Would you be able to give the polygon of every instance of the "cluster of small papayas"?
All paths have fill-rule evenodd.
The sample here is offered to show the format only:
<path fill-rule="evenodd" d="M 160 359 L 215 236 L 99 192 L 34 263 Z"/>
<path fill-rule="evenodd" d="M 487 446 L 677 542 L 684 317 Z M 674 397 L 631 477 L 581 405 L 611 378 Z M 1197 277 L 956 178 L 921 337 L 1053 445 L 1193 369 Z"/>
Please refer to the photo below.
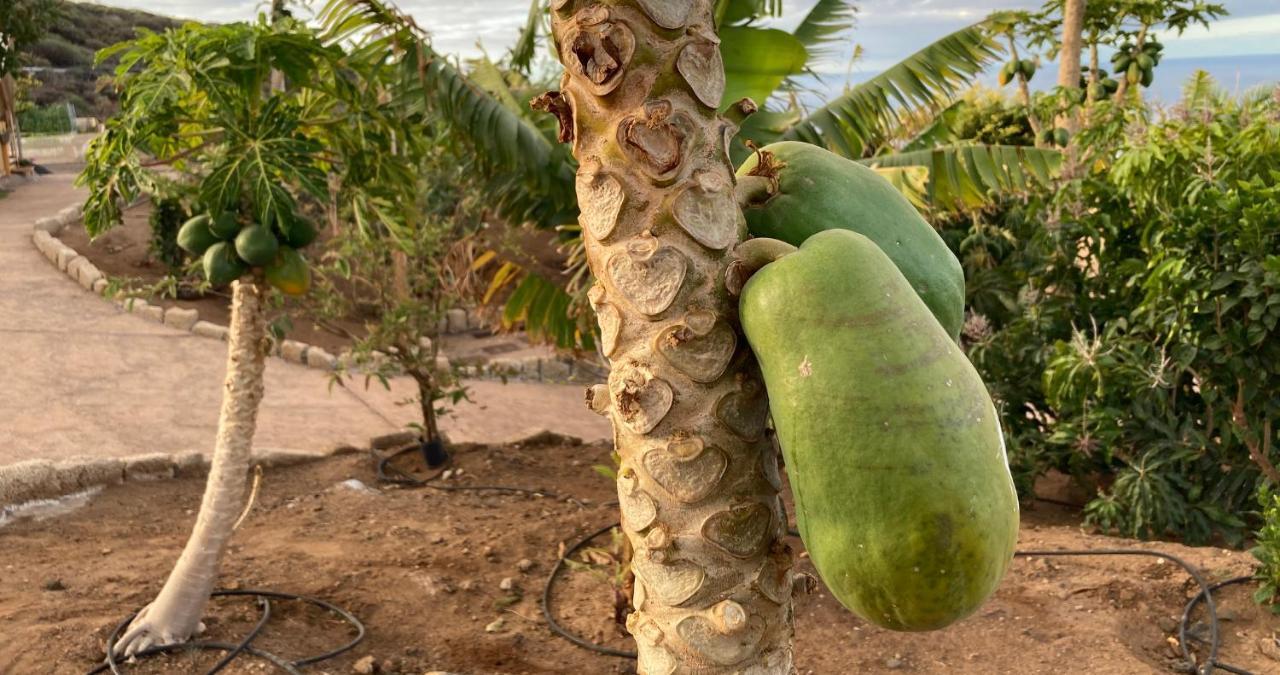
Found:
<path fill-rule="evenodd" d="M 892 185 L 873 170 L 812 145 L 786 142 L 763 147 L 739 168 L 739 175 L 767 176 L 771 182 L 768 194 L 744 206 L 750 235 L 787 242 L 748 240 L 741 251 L 757 246 L 777 253 L 750 276 L 740 294 L 740 315 L 745 335 L 759 362 L 792 489 L 800 533 L 816 569 L 841 603 L 867 620 L 895 630 L 932 630 L 970 614 L 994 591 L 1011 560 L 1018 533 L 1018 506 L 995 407 L 980 377 L 956 341 L 965 316 L 963 268 L 933 228 Z"/>
<path fill-rule="evenodd" d="M 317 231 L 309 221 L 299 217 L 291 218 L 288 223 L 273 225 L 246 222 L 235 211 L 222 211 L 215 214 L 199 214 L 188 220 L 180 229 L 177 236 L 178 245 L 193 256 L 202 256 L 202 267 L 207 280 L 214 287 L 226 286 L 255 268 L 262 268 L 265 281 L 288 295 L 301 295 L 310 288 L 310 270 L 299 250 L 316 240 Z"/>

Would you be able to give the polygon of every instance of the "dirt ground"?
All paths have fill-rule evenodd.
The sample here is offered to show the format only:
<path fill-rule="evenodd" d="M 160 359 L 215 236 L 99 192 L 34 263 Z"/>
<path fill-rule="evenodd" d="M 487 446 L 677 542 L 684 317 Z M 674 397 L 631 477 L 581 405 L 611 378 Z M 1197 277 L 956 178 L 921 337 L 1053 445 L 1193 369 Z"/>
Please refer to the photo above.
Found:
<path fill-rule="evenodd" d="M 554 444 L 539 447 L 475 446 L 457 449 L 453 466 L 463 471 L 440 486 L 504 485 L 551 491 L 558 497 L 379 486 L 368 454 L 354 454 L 266 473 L 254 511 L 238 532 L 223 569 L 223 587 L 272 589 L 319 596 L 353 611 L 368 626 L 368 638 L 354 650 L 307 672 L 349 673 L 372 662 L 377 672 L 414 674 L 437 670 L 468 675 L 634 672 L 632 661 L 589 653 L 550 633 L 539 612 L 538 597 L 562 547 L 616 519 L 612 484 L 591 468 L 609 462 L 607 446 Z M 943 631 L 919 634 L 894 633 L 869 626 L 841 608 L 822 588 L 796 604 L 797 663 L 800 674 L 887 673 L 1073 673 L 1112 674 L 1180 672 L 1174 641 L 1177 618 L 1194 588 L 1180 569 L 1149 557 L 1017 558 L 996 596 L 973 616 Z M 204 481 L 191 478 L 109 487 L 76 511 L 42 520 L 22 517 L 0 528 L 0 668 L 5 674 L 84 673 L 98 661 L 110 628 L 156 593 L 191 526 Z M 1021 549 L 1145 548 L 1183 556 L 1215 580 L 1249 573 L 1252 559 L 1244 552 L 1112 539 L 1080 532 L 1077 512 L 1041 503 L 1024 513 Z M 1280 619 L 1261 611 L 1249 600 L 1250 586 L 1233 586 L 1217 594 L 1224 636 L 1220 659 L 1258 674 L 1280 672 L 1273 641 Z M 575 567 L 557 587 L 552 607 L 568 628 L 612 647 L 631 648 L 613 620 L 614 597 L 602 570 Z M 324 651 L 344 642 L 350 633 L 330 614 L 281 601 L 258 646 L 292 658 Z M 258 614 L 251 600 L 216 600 L 208 615 L 208 639 L 236 642 Z M 201 673 L 218 655 L 207 652 L 150 659 L 129 670 L 136 673 Z M 245 658 L 223 672 L 270 673 L 272 666 Z M 600 537 L 596 559 L 607 562 L 608 537 Z M 798 569 L 813 572 L 804 558 Z"/>

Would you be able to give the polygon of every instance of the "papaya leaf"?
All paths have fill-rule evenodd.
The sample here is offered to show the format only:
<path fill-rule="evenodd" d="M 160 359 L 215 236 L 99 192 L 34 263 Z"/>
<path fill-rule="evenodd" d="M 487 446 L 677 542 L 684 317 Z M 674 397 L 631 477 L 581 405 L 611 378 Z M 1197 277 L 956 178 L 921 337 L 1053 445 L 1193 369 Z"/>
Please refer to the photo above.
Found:
<path fill-rule="evenodd" d="M 809 56 L 803 44 L 791 34 L 781 30 L 752 27 L 725 27 L 720 30 L 721 52 L 725 67 L 726 85 L 720 106 L 724 107 L 745 97 L 749 97 L 762 106 L 784 80 L 803 71 Z"/>

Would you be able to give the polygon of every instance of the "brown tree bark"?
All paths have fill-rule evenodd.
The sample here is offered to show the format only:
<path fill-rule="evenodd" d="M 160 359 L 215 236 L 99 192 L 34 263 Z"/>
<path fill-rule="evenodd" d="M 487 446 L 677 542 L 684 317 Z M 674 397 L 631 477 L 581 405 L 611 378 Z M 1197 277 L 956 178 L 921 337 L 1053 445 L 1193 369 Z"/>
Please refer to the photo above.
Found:
<path fill-rule="evenodd" d="M 639 0 L 601 4 L 588 1 L 552 0 L 553 35 L 566 72 L 559 92 L 548 92 L 534 103 L 561 118 L 561 140 L 571 142 L 580 166 L 576 183 L 586 249 L 596 283 L 589 294 L 600 325 L 603 352 L 612 364 L 609 382 L 589 389 L 588 402 L 595 411 L 610 415 L 621 461 L 618 486 L 623 528 L 634 550 L 634 608 L 626 624 L 638 643 L 638 671 L 645 675 L 680 673 L 782 675 L 792 673 L 791 552 L 781 540 L 784 530 L 776 455 L 764 432 L 768 405 L 758 369 L 738 325 L 736 298 L 725 289 L 726 270 L 746 227 L 734 197 L 734 177 L 726 146 L 737 127 L 716 113 L 726 84 L 709 0 Z"/>

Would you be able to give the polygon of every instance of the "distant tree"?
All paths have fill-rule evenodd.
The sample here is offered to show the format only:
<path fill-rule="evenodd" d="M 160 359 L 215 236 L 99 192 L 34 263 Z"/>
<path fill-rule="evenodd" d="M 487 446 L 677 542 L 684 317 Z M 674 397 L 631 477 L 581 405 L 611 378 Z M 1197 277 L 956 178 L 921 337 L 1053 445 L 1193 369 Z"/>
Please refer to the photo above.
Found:
<path fill-rule="evenodd" d="M 48 28 L 59 15 L 59 8 L 57 0 L 4 0 L 0 5 L 0 76 L 16 74 L 20 67 L 20 55 L 31 45 L 41 38 Z"/>

